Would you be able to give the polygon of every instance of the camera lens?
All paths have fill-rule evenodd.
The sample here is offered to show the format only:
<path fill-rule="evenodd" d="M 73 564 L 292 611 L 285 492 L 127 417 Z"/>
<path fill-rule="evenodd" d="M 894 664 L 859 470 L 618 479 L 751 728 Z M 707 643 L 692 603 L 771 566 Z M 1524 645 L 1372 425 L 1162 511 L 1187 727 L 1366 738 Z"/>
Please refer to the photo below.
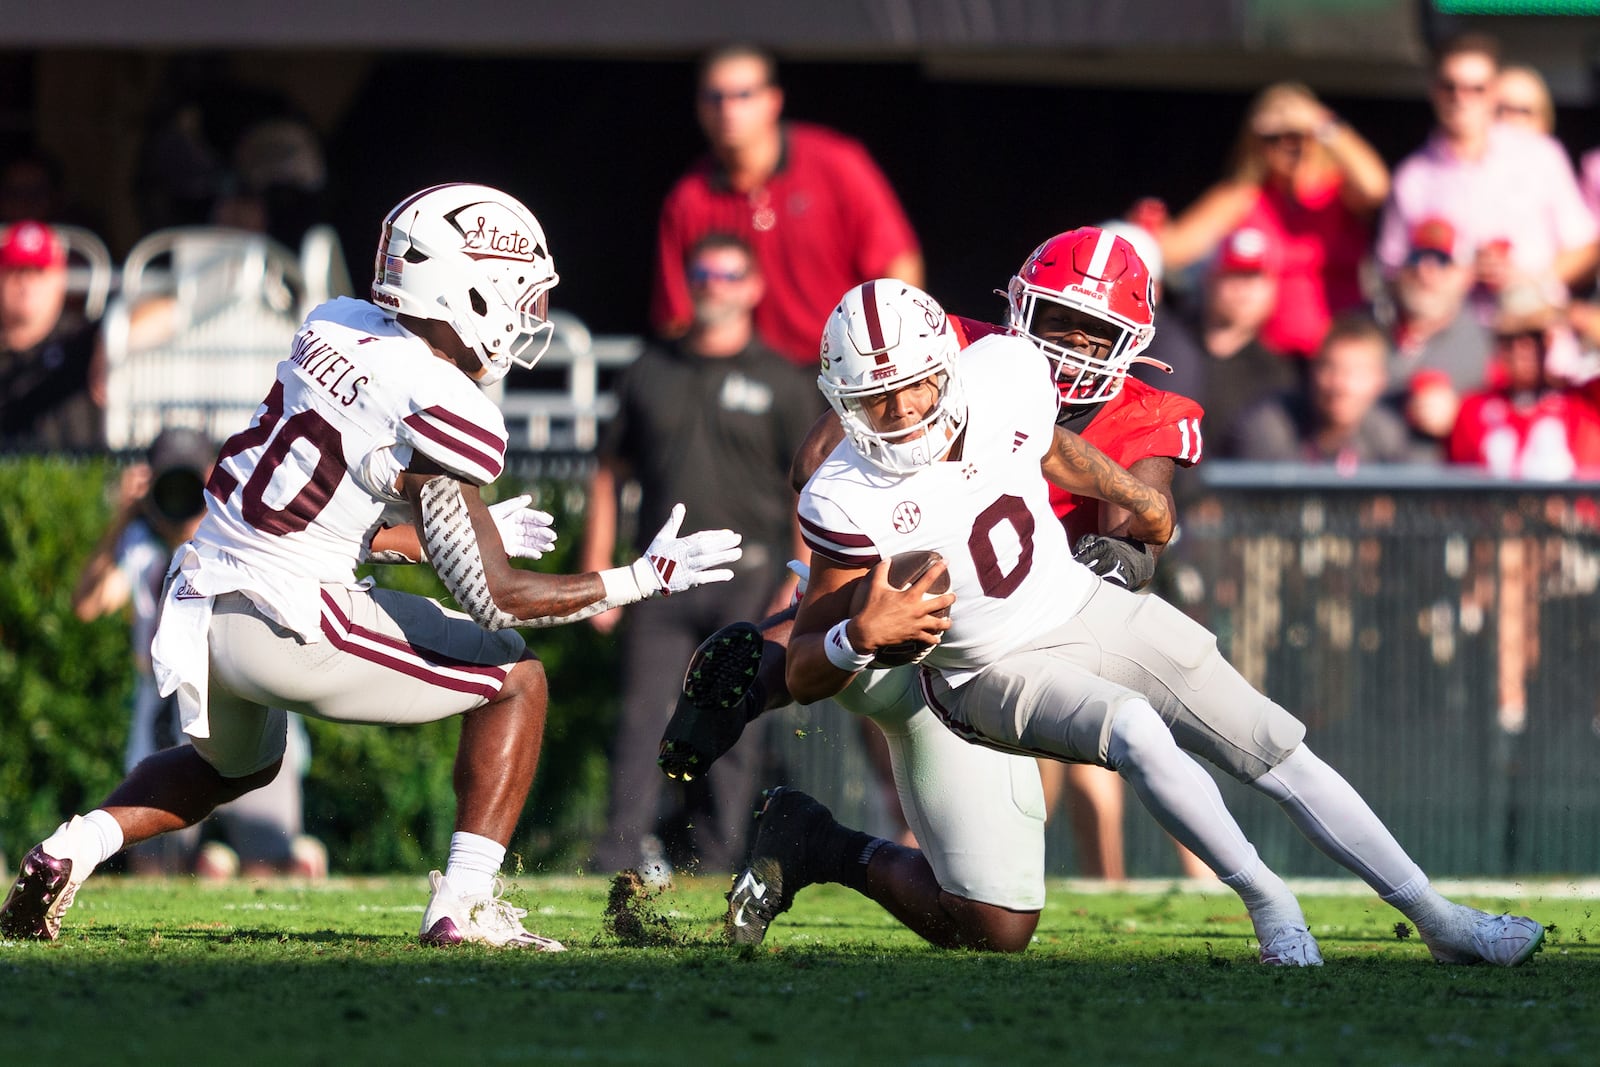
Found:
<path fill-rule="evenodd" d="M 156 512 L 167 521 L 178 522 L 194 517 L 204 510 L 204 486 L 197 472 L 179 469 L 165 472 L 152 483 L 150 490 L 150 500 Z"/>

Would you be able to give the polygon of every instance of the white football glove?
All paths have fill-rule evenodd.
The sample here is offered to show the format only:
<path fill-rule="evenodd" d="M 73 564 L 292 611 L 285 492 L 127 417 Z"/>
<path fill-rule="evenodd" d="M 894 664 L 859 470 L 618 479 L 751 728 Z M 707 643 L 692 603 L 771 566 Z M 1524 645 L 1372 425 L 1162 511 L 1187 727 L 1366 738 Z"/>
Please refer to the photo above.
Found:
<path fill-rule="evenodd" d="M 737 561 L 742 556 L 741 535 L 728 529 L 701 531 L 679 538 L 678 533 L 685 515 L 685 506 L 679 502 L 673 508 L 667 521 L 649 544 L 644 555 L 630 566 L 640 587 L 647 596 L 658 592 L 662 595 L 672 595 L 701 585 L 729 581 L 735 575 L 726 565 Z"/>
<path fill-rule="evenodd" d="M 496 526 L 508 557 L 537 560 L 554 547 L 557 537 L 551 514 L 528 507 L 532 496 L 522 495 L 496 504 L 489 505 L 487 509 Z"/>

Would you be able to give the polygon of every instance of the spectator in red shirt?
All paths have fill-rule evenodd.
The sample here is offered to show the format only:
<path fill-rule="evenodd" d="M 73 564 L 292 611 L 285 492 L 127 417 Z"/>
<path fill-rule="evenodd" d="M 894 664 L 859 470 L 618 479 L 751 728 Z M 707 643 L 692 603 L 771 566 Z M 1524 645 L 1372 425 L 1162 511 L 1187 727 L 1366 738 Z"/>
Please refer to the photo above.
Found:
<path fill-rule="evenodd" d="M 651 317 L 653 326 L 667 338 L 682 335 L 692 322 L 693 306 L 683 266 L 693 244 L 709 232 L 731 233 L 748 242 L 767 281 L 766 296 L 756 311 L 756 328 L 766 342 L 795 363 L 812 367 L 824 322 L 843 292 L 866 280 L 889 275 L 921 286 L 924 268 L 917 239 L 889 183 L 860 143 L 817 125 L 781 121 L 783 96 L 772 55 L 750 45 L 733 45 L 713 51 L 701 64 L 696 112 L 711 148 L 668 193 L 661 213 Z"/>
<path fill-rule="evenodd" d="M 1389 192 L 1389 170 L 1369 143 L 1324 106 L 1306 85 L 1280 82 L 1263 90 L 1252 104 L 1236 147 L 1232 172 L 1167 225 L 1160 237 L 1169 273 L 1212 255 L 1225 236 L 1246 225 L 1264 231 L 1281 251 L 1278 301 L 1262 332 L 1262 341 L 1278 353 L 1309 357 L 1315 353 L 1333 317 L 1364 304 L 1357 270 L 1370 245 L 1370 222 Z"/>
<path fill-rule="evenodd" d="M 1503 376 L 1502 384 L 1465 397 L 1449 445 L 1449 459 L 1453 463 L 1483 467 L 1496 476 L 1555 481 L 1600 474 L 1600 410 L 1587 392 L 1558 378 L 1555 366 L 1576 343 L 1558 312 L 1544 301 L 1536 288 L 1527 285 L 1505 291 L 1495 325 L 1495 356 Z"/>

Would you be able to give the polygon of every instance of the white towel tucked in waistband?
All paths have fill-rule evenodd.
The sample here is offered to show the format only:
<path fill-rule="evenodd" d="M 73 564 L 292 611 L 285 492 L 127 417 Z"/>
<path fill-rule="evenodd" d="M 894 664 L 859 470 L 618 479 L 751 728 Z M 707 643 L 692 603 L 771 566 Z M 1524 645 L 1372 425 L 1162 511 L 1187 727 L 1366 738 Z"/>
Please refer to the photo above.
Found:
<path fill-rule="evenodd" d="M 209 629 L 212 612 L 213 598 L 200 592 L 192 581 L 199 567 L 199 557 L 191 545 L 184 545 L 178 552 L 168 573 L 160 619 L 151 650 L 153 671 L 161 696 L 166 697 L 177 691 L 180 725 L 184 732 L 194 737 L 209 738 L 208 699 L 209 663 Z"/>

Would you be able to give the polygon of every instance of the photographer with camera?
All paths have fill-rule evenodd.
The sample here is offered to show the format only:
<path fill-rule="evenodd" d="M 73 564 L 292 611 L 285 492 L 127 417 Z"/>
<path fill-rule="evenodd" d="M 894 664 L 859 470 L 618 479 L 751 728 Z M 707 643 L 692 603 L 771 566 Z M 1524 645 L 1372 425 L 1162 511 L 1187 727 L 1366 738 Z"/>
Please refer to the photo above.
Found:
<path fill-rule="evenodd" d="M 152 443 L 145 462 L 128 466 L 119 483 L 117 512 L 82 571 L 73 595 L 73 610 L 86 623 L 131 605 L 131 635 L 137 673 L 124 765 L 129 770 L 151 753 L 188 741 L 178 727 L 176 697 L 161 698 L 152 672 L 150 647 L 159 615 L 164 577 L 175 549 L 193 536 L 205 511 L 204 490 L 218 447 L 199 431 L 168 427 Z M 133 847 L 128 853 L 130 872 L 138 874 L 197 873 L 211 878 L 282 873 L 318 878 L 326 874 L 326 853 L 319 841 L 302 835 L 301 778 L 309 761 L 309 747 L 302 723 L 292 715 L 283 771 L 268 785 L 216 811 L 216 827 L 230 844 L 212 840 L 201 848 L 202 826 Z"/>

